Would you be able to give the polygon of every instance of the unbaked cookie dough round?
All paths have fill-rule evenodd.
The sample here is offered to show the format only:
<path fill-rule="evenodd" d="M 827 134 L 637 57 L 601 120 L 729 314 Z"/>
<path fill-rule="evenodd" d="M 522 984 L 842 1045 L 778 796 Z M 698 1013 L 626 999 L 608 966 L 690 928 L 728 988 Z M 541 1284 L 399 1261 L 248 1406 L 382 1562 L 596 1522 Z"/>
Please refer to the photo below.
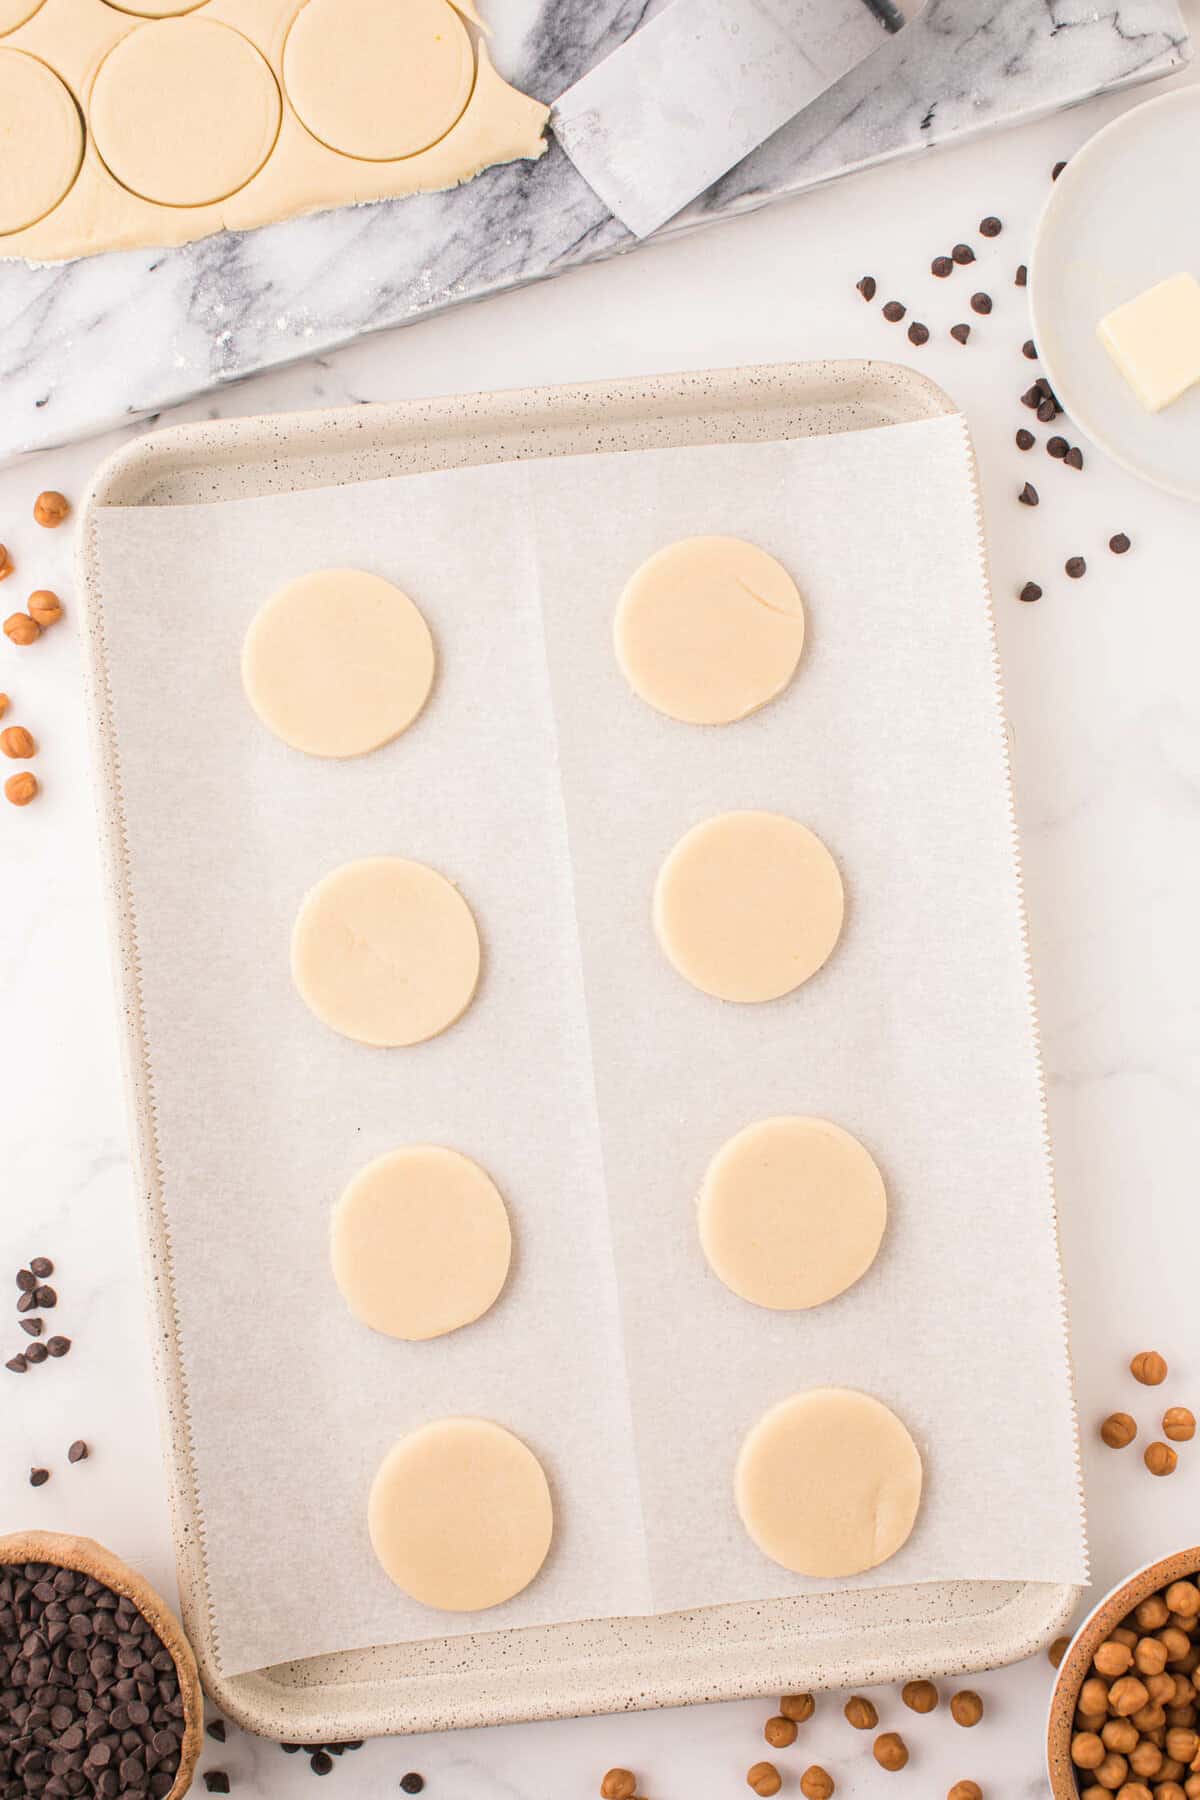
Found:
<path fill-rule="evenodd" d="M 820 1118 L 781 1115 L 746 1126 L 722 1146 L 708 1167 L 699 1197 L 698 1220 L 702 1249 L 713 1271 L 732 1292 L 758 1306 L 775 1310 L 807 1309 L 821 1304 L 844 1292 L 864 1274 L 876 1256 L 886 1224 L 887 1198 L 882 1176 L 863 1144 L 838 1125 Z"/>
<path fill-rule="evenodd" d="M 465 24 L 447 0 L 394 0 L 383 6 L 376 0 L 307 0 L 289 30 L 283 57 L 283 81 L 293 108 L 308 131 L 328 148 L 349 156 L 376 161 L 402 159 L 423 151 L 445 135 L 462 115 L 474 82 L 474 55 Z"/>
<path fill-rule="evenodd" d="M 631 578 L 618 603 L 614 631 L 616 654 L 625 677 L 639 696 L 668 717 L 689 723 L 722 724 L 742 719 L 778 696 L 794 674 L 804 642 L 805 620 L 802 599 L 791 576 L 773 556 L 746 540 L 722 536 L 699 536 L 669 544 L 646 561 Z"/>
<path fill-rule="evenodd" d="M 33 16 L 43 4 L 43 0 L 0 0 L 0 38 L 15 30 Z"/>
<path fill-rule="evenodd" d="M 428 865 L 398 857 L 377 857 L 341 865 L 326 876 L 304 897 L 290 942 L 294 984 L 313 1013 L 334 1030 L 361 1043 L 381 1047 L 411 1046 L 441 1033 L 463 1014 L 475 993 L 480 967 L 480 942 L 472 910 L 452 883 Z"/>
<path fill-rule="evenodd" d="M 702 991 L 728 1001 L 748 1003 L 774 1000 L 804 983 L 824 964 L 837 942 L 843 922 L 844 896 L 838 868 L 826 847 L 812 831 L 786 816 L 758 810 L 719 814 L 694 827 L 675 846 L 661 868 L 654 892 L 653 913 L 656 935 L 667 958 L 681 975 Z"/>
<path fill-rule="evenodd" d="M 136 27 L 114 45 L 98 69 L 89 100 L 89 119 L 97 150 L 115 179 L 137 196 L 159 204 L 184 207 L 218 203 L 241 188 L 261 169 L 275 142 L 282 112 L 278 87 L 268 64 L 254 45 L 234 28 L 204 16 L 156 19 Z"/>
<path fill-rule="evenodd" d="M 470 1158 L 446 1146 L 406 1146 L 375 1159 L 353 1178 L 334 1209 L 331 1232 L 331 1257 L 336 1283 L 355 1317 L 375 1330 L 407 1341 L 421 1341 L 449 1333 L 480 1318 L 494 1304 L 506 1280 L 511 1254 L 511 1230 L 503 1199 L 488 1175 Z"/>
<path fill-rule="evenodd" d="M 540 1462 L 518 1437 L 490 1420 L 445 1417 L 412 1432 L 393 1447 L 379 1468 L 369 1496 L 368 1525 L 374 1551 L 392 1581 L 420 1603 L 443 1611 L 470 1612 L 497 1606 L 523 1590 L 537 1575 L 548 1553 L 553 1531 L 553 1509 L 548 1483 Z"/>
<path fill-rule="evenodd" d="M 79 111 L 67 87 L 46 64 L 22 50 L 0 47 L 0 235 L 22 230 L 45 216 L 61 201 L 74 182 L 83 155 L 83 129 Z M 13 28 L 22 21 L 14 17 Z"/>
<path fill-rule="evenodd" d="M 917 1516 L 923 1481 L 920 1455 L 907 1429 L 890 1409 L 868 1395 L 849 1389 L 825 1388 L 799 1393 L 773 1406 L 745 1436 L 735 1472 L 735 1501 L 747 1533 L 767 1556 L 788 1570 L 812 1577 L 846 1576 L 869 1570 L 891 1558 L 908 1539 Z"/>
<path fill-rule="evenodd" d="M 430 630 L 413 600 L 387 580 L 359 569 L 335 568 L 312 572 L 286 584 L 263 604 L 247 631 L 242 654 L 242 677 L 248 700 L 262 722 L 288 745 L 318 756 L 346 759 L 379 748 L 404 731 L 422 710 L 434 682 L 435 654 Z"/>

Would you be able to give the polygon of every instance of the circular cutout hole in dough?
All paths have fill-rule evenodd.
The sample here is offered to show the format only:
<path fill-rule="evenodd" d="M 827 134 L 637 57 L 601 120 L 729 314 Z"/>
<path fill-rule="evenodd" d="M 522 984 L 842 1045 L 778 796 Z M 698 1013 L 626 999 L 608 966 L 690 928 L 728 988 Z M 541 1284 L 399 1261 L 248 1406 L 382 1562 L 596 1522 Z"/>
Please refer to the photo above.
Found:
<path fill-rule="evenodd" d="M 474 81 L 474 53 L 465 24 L 447 0 L 306 0 L 289 30 L 283 54 L 283 80 L 287 95 L 303 126 L 327 148 L 347 156 L 374 161 L 401 160 L 429 148 L 453 127 L 468 104 Z"/>
<path fill-rule="evenodd" d="M 432 1422 L 401 1439 L 384 1458 L 370 1491 L 367 1523 L 375 1554 L 393 1582 L 421 1604 L 444 1611 L 472 1612 L 497 1606 L 521 1592 L 537 1575 L 549 1551 L 553 1530 L 553 1508 L 548 1482 L 539 1460 L 517 1436 L 493 1422 L 473 1418 L 447 1418 Z"/>
<path fill-rule="evenodd" d="M 511 1255 L 511 1230 L 503 1199 L 488 1175 L 471 1158 L 442 1146 L 406 1146 L 373 1160 L 351 1180 L 333 1211 L 330 1256 L 337 1285 L 355 1317 L 378 1332 L 409 1341 L 423 1341 L 452 1332 L 479 1319 L 494 1304 L 506 1281 Z"/>
<path fill-rule="evenodd" d="M 668 960 L 683 977 L 705 993 L 736 1003 L 757 1003 L 779 998 L 801 985 L 822 967 L 839 939 L 844 915 L 844 892 L 838 868 L 824 843 L 807 827 L 783 815 L 758 810 L 719 814 L 695 826 L 678 842 L 662 866 L 654 891 L 653 916 L 657 938 Z"/>
<path fill-rule="evenodd" d="M 799 1393 L 772 1407 L 746 1435 L 738 1457 L 735 1475 L 735 1501 L 746 1531 L 765 1555 L 788 1570 L 811 1577 L 839 1577 L 860 1573 L 886 1562 L 908 1539 L 918 1514 L 923 1478 L 921 1458 L 901 1419 L 875 1398 L 850 1389 L 822 1388 Z"/>
<path fill-rule="evenodd" d="M 480 943 L 472 911 L 457 889 L 445 876 L 422 863 L 398 857 L 377 857 L 345 864 L 329 873 L 304 898 L 294 925 L 291 947 L 292 975 L 301 997 L 320 1020 L 342 1035 L 374 1047 L 398 1047 L 420 1043 L 444 1031 L 462 1015 L 474 995 L 480 971 Z"/>
<path fill-rule="evenodd" d="M 265 726 L 291 747 L 322 757 L 348 758 L 374 750 L 401 734 L 421 712 L 432 688 L 436 653 L 427 623 L 411 598 L 387 580 L 359 569 L 334 568 L 313 572 L 288 583 L 266 600 L 251 622 L 242 647 L 242 679 L 249 702 Z"/>
<path fill-rule="evenodd" d="M 694 724 L 723 724 L 737 721 L 763 707 L 786 687 L 795 672 L 804 643 L 805 619 L 802 597 L 790 575 L 776 559 L 756 545 L 735 537 L 699 536 L 669 544 L 643 563 L 627 584 L 618 605 L 613 634 L 618 661 L 629 684 L 644 701 L 671 718 Z"/>
<path fill-rule="evenodd" d="M 734 1294 L 760 1307 L 776 1310 L 808 1309 L 832 1299 L 857 1282 L 874 1261 L 887 1223 L 887 1198 L 883 1179 L 873 1159 L 857 1139 L 836 1124 L 816 1117 L 773 1117 L 749 1125 L 726 1142 L 709 1165 L 701 1189 L 697 1220 L 703 1251 L 713 1271 Z"/>
<path fill-rule="evenodd" d="M 185 207 L 218 203 L 243 187 L 263 166 L 275 143 L 281 116 L 279 90 L 270 68 L 256 47 L 236 29 L 208 17 L 156 18 L 137 27 L 113 45 L 97 71 L 87 109 L 96 149 L 113 177 L 136 196 L 161 205 Z"/>
<path fill-rule="evenodd" d="M 0 235 L 19 231 L 37 222 L 59 204 L 73 184 L 82 159 L 84 143 L 82 120 L 73 96 L 57 75 L 39 59 L 16 48 L 0 48 Z M 15 17 L 11 29 L 23 21 Z"/>

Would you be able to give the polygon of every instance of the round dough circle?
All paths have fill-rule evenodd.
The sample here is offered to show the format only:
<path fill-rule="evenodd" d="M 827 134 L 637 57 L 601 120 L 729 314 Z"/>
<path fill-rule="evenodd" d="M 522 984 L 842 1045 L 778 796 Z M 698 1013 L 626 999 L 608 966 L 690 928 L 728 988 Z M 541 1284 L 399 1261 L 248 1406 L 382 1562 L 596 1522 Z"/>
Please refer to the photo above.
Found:
<path fill-rule="evenodd" d="M 710 1163 L 701 1190 L 698 1219 L 702 1249 L 713 1271 L 732 1292 L 757 1306 L 777 1310 L 808 1309 L 830 1300 L 854 1284 L 874 1262 L 887 1220 L 887 1197 L 881 1173 L 861 1143 L 838 1125 L 820 1118 L 785 1116 L 770 1118 L 749 1125 L 726 1142 Z"/>
<path fill-rule="evenodd" d="M 702 991 L 722 999 L 744 1003 L 769 1001 L 794 990 L 821 968 L 838 942 L 844 915 L 844 893 L 836 863 L 821 840 L 805 826 L 783 815 L 745 810 L 715 816 L 694 827 L 676 845 L 663 864 L 654 890 L 654 927 L 665 956 L 682 976 Z"/>
<path fill-rule="evenodd" d="M 689 723 L 722 724 L 740 720 L 768 703 L 785 688 L 795 671 L 804 643 L 805 619 L 802 599 L 792 578 L 776 559 L 754 544 L 733 537 L 701 536 L 670 543 L 645 562 L 631 578 L 618 603 L 614 629 L 616 655 L 626 679 L 639 696 L 668 717 Z"/>
<path fill-rule="evenodd" d="M 39 10 L 44 0 L 0 0 L 0 37 L 8 34 L 30 19 Z"/>
<path fill-rule="evenodd" d="M 444 136 L 460 117 L 472 92 L 475 59 L 467 30 L 448 0 L 312 0 L 307 0 L 289 30 L 283 57 L 283 83 L 297 115 L 312 135 L 335 152 L 372 161 L 398 160 L 421 152 Z"/>
<path fill-rule="evenodd" d="M 827 1388 L 799 1393 L 772 1407 L 746 1435 L 738 1457 L 734 1484 L 737 1509 L 750 1537 L 769 1558 L 791 1571 L 813 1577 L 847 1576 L 874 1568 L 894 1555 L 910 1536 L 917 1515 L 922 1489 L 922 1464 L 916 1446 L 901 1420 L 878 1400 L 854 1390 Z"/>
<path fill-rule="evenodd" d="M 548 1483 L 540 1462 L 519 1438 L 494 1422 L 471 1418 L 445 1418 L 421 1427 L 398 1442 L 383 1460 L 371 1488 L 367 1523 L 376 1555 L 393 1582 L 424 1605 L 452 1612 L 474 1612 L 499 1605 L 524 1589 L 537 1575 L 549 1550 L 553 1529 L 553 1509 Z"/>
<path fill-rule="evenodd" d="M 331 1233 L 331 1257 L 336 1283 L 354 1315 L 371 1328 L 397 1338 L 419 1342 L 449 1333 L 480 1318 L 494 1304 L 506 1280 L 511 1254 L 511 1232 L 503 1198 L 482 1168 L 463 1154 L 442 1146 L 408 1146 L 376 1158 L 353 1178 L 334 1209 Z"/>
<path fill-rule="evenodd" d="M 317 571 L 287 583 L 262 605 L 247 631 L 242 654 L 242 679 L 249 702 L 264 725 L 291 747 L 322 757 L 348 758 L 376 749 L 402 733 L 420 713 L 432 688 L 435 668 L 434 643 L 424 618 L 412 600 L 392 583 L 359 569 L 335 568 Z"/>
<path fill-rule="evenodd" d="M 118 41 L 100 65 L 90 94 L 89 117 L 97 150 L 115 179 L 137 196 L 159 204 L 184 207 L 218 203 L 244 186 L 260 169 L 273 148 L 280 122 L 281 106 L 278 88 L 268 64 L 252 43 L 233 28 L 207 17 L 156 19 L 139 26 Z"/>
<path fill-rule="evenodd" d="M 32 55 L 14 48 L 0 48 L 0 235 L 18 231 L 37 222 L 59 204 L 74 182 L 83 154 L 83 129 L 79 111 L 67 87 L 49 67 Z M 22 21 L 14 17 L 13 27 Z"/>
<path fill-rule="evenodd" d="M 450 881 L 427 865 L 398 857 L 378 857 L 344 864 L 324 877 L 304 898 L 294 926 L 291 947 L 292 976 L 299 993 L 315 1015 L 334 1030 L 361 1043 L 383 1048 L 421 1043 L 446 1029 L 463 1014 L 475 993 L 480 967 L 480 941 L 471 908 Z"/>

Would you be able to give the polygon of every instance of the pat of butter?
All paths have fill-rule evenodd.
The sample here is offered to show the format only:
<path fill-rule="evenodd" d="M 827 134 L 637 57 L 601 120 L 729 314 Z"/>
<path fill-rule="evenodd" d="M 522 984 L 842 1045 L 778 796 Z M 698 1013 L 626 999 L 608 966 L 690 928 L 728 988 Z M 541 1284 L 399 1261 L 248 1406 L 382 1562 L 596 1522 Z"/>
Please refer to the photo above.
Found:
<path fill-rule="evenodd" d="M 1200 283 L 1191 273 L 1179 273 L 1147 290 L 1103 317 L 1097 329 L 1098 336 L 1141 404 L 1150 412 L 1158 412 L 1179 398 L 1189 388 L 1200 380 Z"/>

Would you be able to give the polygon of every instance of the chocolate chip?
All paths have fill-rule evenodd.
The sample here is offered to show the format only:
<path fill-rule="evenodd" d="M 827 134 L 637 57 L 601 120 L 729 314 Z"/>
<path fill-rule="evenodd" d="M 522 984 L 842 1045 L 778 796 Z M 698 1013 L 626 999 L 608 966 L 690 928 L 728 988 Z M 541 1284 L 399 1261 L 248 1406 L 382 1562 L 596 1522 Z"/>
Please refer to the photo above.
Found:
<path fill-rule="evenodd" d="M 299 1752 L 301 1745 L 294 1743 L 282 1743 L 280 1747 L 284 1753 L 291 1755 Z"/>
<path fill-rule="evenodd" d="M 971 329 L 970 325 L 965 323 L 957 323 L 950 328 L 950 336 L 961 344 L 965 345 L 970 335 Z"/>
<path fill-rule="evenodd" d="M 44 1285 L 36 1287 L 35 1298 L 37 1305 L 45 1310 L 53 1309 L 57 1303 L 57 1293 L 51 1286 Z"/>
<path fill-rule="evenodd" d="M 220 1718 L 210 1721 L 206 1726 L 206 1734 L 215 1741 L 222 1743 L 226 1741 L 226 1729 L 225 1722 Z"/>
<path fill-rule="evenodd" d="M 50 1479 L 50 1471 L 45 1468 L 34 1467 L 30 1469 L 29 1481 L 30 1485 L 36 1488 L 45 1484 Z"/>
<path fill-rule="evenodd" d="M 1080 579 L 1086 571 L 1086 560 L 1081 556 L 1071 556 L 1064 565 L 1066 574 L 1073 579 Z"/>
<path fill-rule="evenodd" d="M 1018 429 L 1015 435 L 1015 441 L 1018 448 L 1023 451 L 1027 451 L 1033 447 L 1036 441 L 1033 433 L 1023 427 Z"/>
<path fill-rule="evenodd" d="M 980 234 L 987 238 L 994 238 L 1000 235 L 1003 228 L 1001 220 L 992 214 L 982 219 L 979 225 Z"/>
<path fill-rule="evenodd" d="M 1053 181 L 1057 180 L 1067 165 L 1065 160 L 1060 160 L 1054 164 L 1051 177 Z"/>
<path fill-rule="evenodd" d="M 24 1354 L 18 1353 L 6 1362 L 5 1367 L 15 1373 L 27 1373 L 28 1363 Z"/>
<path fill-rule="evenodd" d="M 72 1340 L 65 1336 L 57 1335 L 47 1339 L 46 1348 L 50 1356 L 60 1358 L 66 1355 L 71 1347 Z"/>
<path fill-rule="evenodd" d="M 981 315 L 988 315 L 992 310 L 992 302 L 990 296 L 984 292 L 977 292 L 971 296 L 970 303 L 972 310 Z"/>
<path fill-rule="evenodd" d="M 857 290 L 865 301 L 872 302 L 878 289 L 875 278 L 870 275 L 864 275 L 856 284 Z"/>
<path fill-rule="evenodd" d="M 75 1440 L 70 1446 L 68 1452 L 68 1463 L 75 1464 L 87 1459 L 89 1455 L 89 1445 L 83 1440 Z"/>
<path fill-rule="evenodd" d="M 29 1266 L 32 1273 L 42 1281 L 54 1273 L 54 1264 L 49 1258 L 42 1256 L 32 1258 Z"/>
<path fill-rule="evenodd" d="M 1070 447 L 1066 439 L 1058 434 L 1048 439 L 1046 445 L 1047 452 L 1053 459 L 1065 459 Z"/>
<path fill-rule="evenodd" d="M 31 1337 L 39 1337 L 43 1329 L 43 1321 L 37 1317 L 23 1318 L 18 1321 L 21 1329 Z"/>
<path fill-rule="evenodd" d="M 1124 532 L 1116 534 L 1110 538 L 1108 546 L 1111 552 L 1118 555 L 1126 553 L 1131 547 L 1131 540 Z"/>
<path fill-rule="evenodd" d="M 1037 356 L 1036 346 L 1033 339 L 1026 339 L 1022 346 L 1022 353 L 1024 357 L 1030 360 L 1036 360 Z"/>
<path fill-rule="evenodd" d="M 31 1269 L 22 1268 L 17 1271 L 15 1279 L 17 1288 L 23 1292 L 33 1291 L 38 1285 L 37 1278 Z"/>
<path fill-rule="evenodd" d="M 1021 395 L 1021 403 L 1028 408 L 1035 409 L 1039 406 L 1043 398 L 1040 390 L 1035 384 Z"/>
<path fill-rule="evenodd" d="M 1071 447 L 1064 458 L 1064 465 L 1080 471 L 1084 465 L 1083 452 L 1077 447 Z"/>
<path fill-rule="evenodd" d="M 410 1772 L 404 1775 L 399 1784 L 402 1791 L 407 1794 L 412 1795 L 421 1793 L 425 1785 L 424 1778 L 416 1772 Z"/>
<path fill-rule="evenodd" d="M 942 278 L 948 277 L 952 273 L 954 266 L 953 260 L 949 257 L 944 255 L 937 255 L 931 262 L 931 272 L 935 277 Z"/>
<path fill-rule="evenodd" d="M 927 326 L 914 320 L 908 327 L 907 336 L 914 345 L 921 346 L 928 342 L 930 334 Z"/>
<path fill-rule="evenodd" d="M 1021 601 L 1029 603 L 1035 602 L 1041 598 L 1043 593 L 1042 588 L 1032 581 L 1028 581 L 1020 591 L 1018 597 Z"/>
<path fill-rule="evenodd" d="M 33 1341 L 23 1353 L 28 1364 L 33 1365 L 40 1364 L 47 1359 L 48 1351 L 47 1346 L 39 1341 Z"/>
<path fill-rule="evenodd" d="M 954 263 L 963 266 L 969 265 L 975 261 L 975 255 L 972 249 L 964 243 L 959 243 L 954 246 L 951 253 Z"/>
<path fill-rule="evenodd" d="M 37 1304 L 35 1291 L 21 1292 L 17 1302 L 17 1312 L 22 1315 L 34 1310 Z"/>
<path fill-rule="evenodd" d="M 324 1749 L 319 1749 L 310 1758 L 310 1767 L 315 1774 L 323 1776 L 331 1772 L 333 1765 L 333 1760 Z"/>
<path fill-rule="evenodd" d="M 1045 398 L 1051 400 L 1059 411 L 1061 411 L 1056 397 L 1047 377 L 1039 376 L 1035 384 Z"/>
<path fill-rule="evenodd" d="M 225 1771 L 218 1769 L 204 1771 L 203 1779 L 206 1790 L 210 1793 L 226 1795 L 230 1793 L 230 1780 L 228 1775 Z"/>
<path fill-rule="evenodd" d="M 893 300 L 885 303 L 882 309 L 884 318 L 890 322 L 899 322 L 905 315 L 907 309 L 902 303 Z"/>
<path fill-rule="evenodd" d="M 1041 423 L 1051 423 L 1057 416 L 1059 409 L 1052 399 L 1043 398 L 1037 408 L 1037 417 Z"/>
<path fill-rule="evenodd" d="M 1039 504 L 1039 496 L 1035 487 L 1027 481 L 1018 495 L 1018 501 L 1026 506 L 1035 507 Z"/>
<path fill-rule="evenodd" d="M 1016 270 L 1014 280 L 1014 285 L 1018 287 L 1023 288 L 1027 286 L 1027 280 L 1028 276 L 1027 265 L 1021 263 Z"/>

